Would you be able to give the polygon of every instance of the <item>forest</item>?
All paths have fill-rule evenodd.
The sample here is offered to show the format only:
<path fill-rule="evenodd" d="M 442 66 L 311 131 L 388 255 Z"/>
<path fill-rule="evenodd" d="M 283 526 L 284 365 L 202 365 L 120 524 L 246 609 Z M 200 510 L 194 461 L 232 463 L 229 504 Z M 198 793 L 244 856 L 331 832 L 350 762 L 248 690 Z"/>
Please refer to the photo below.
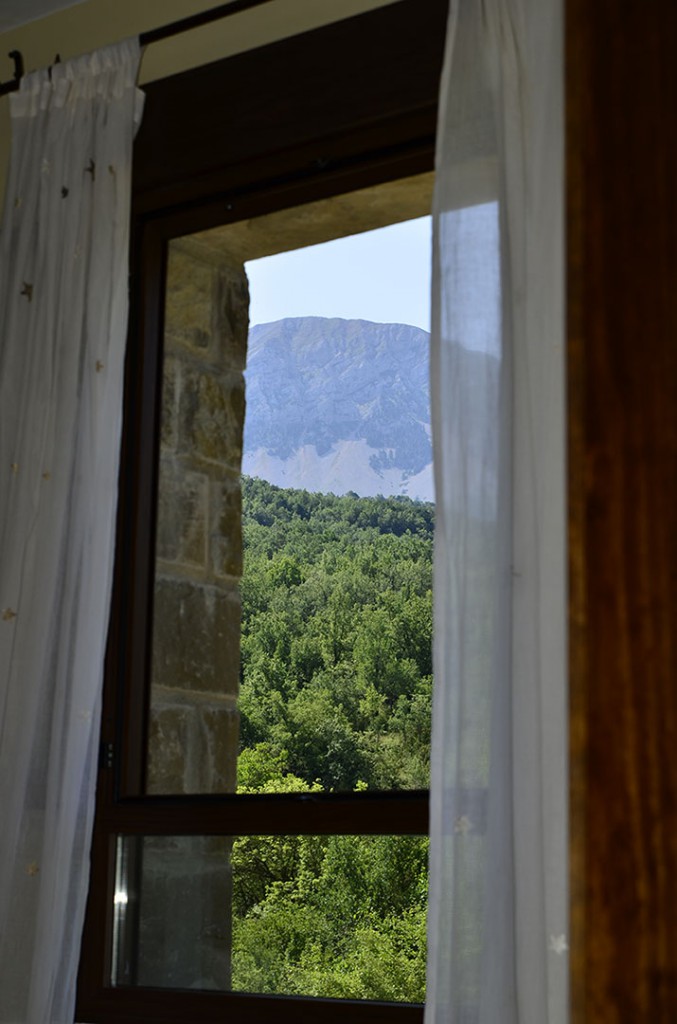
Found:
<path fill-rule="evenodd" d="M 433 505 L 404 498 L 341 496 L 280 488 L 247 476 L 243 480 L 244 575 L 242 582 L 242 673 L 239 705 L 241 721 L 237 790 L 242 793 L 402 789 L 420 789 L 428 786 L 431 684 Z M 235 840 L 233 847 L 233 928 L 232 983 L 234 990 L 417 1002 L 424 1000 L 427 884 L 427 839 L 422 836 L 335 836 L 250 836 Z"/>

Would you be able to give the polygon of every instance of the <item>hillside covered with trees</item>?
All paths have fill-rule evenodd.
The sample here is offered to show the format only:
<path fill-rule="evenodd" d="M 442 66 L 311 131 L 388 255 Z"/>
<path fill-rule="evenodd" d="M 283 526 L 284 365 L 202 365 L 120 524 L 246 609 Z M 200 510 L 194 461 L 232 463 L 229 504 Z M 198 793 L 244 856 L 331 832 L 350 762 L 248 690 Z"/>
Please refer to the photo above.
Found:
<path fill-rule="evenodd" d="M 379 789 L 428 787 L 432 623 L 431 582 L 433 506 L 401 498 L 338 497 L 277 488 L 260 480 L 245 478 L 243 500 L 245 571 L 242 583 L 242 682 L 239 704 L 241 723 L 240 784 L 252 787 L 266 782 L 270 772 L 282 770 L 326 789 L 353 790 L 359 783 Z"/>
<path fill-rule="evenodd" d="M 242 585 L 241 747 L 238 762 L 238 791 L 257 792 L 424 788 L 428 786 L 431 683 L 433 505 L 402 498 L 360 498 L 352 493 L 342 497 L 278 488 L 258 479 L 243 478 L 245 569 Z M 424 998 L 427 883 L 427 838 L 414 836 L 281 836 L 239 838 L 233 845 L 233 989 L 240 990 L 419 1002 Z"/>

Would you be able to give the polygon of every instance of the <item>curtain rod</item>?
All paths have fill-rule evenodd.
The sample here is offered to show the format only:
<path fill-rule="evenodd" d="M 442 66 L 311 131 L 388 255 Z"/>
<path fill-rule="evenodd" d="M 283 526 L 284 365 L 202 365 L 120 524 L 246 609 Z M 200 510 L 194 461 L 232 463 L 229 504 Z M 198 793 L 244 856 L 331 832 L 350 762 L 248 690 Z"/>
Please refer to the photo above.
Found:
<path fill-rule="evenodd" d="M 271 0 L 231 0 L 231 2 L 222 4 L 218 6 L 184 18 L 152 30 L 141 33 L 139 37 L 139 42 L 142 47 L 158 42 L 247 10 L 271 2 Z M 14 77 L 6 83 L 0 83 L 0 96 L 5 95 L 18 89 L 24 73 L 24 64 L 22 55 L 18 50 L 14 50 L 9 53 L 10 58 L 14 61 Z"/>

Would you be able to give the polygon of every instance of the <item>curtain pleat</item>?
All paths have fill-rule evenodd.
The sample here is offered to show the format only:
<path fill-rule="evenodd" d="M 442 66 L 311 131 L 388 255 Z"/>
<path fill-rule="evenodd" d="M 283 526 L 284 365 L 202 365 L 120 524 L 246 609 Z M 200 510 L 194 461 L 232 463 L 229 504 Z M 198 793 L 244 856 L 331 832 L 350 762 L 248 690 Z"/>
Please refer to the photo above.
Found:
<path fill-rule="evenodd" d="M 567 960 L 567 728 L 566 655 L 563 247 L 562 14 L 558 0 L 452 0 L 440 100 L 434 208 L 432 347 L 431 361 L 433 434 L 436 480 L 435 614 L 429 939 L 426 1024 L 563 1024 L 568 1019 Z"/>

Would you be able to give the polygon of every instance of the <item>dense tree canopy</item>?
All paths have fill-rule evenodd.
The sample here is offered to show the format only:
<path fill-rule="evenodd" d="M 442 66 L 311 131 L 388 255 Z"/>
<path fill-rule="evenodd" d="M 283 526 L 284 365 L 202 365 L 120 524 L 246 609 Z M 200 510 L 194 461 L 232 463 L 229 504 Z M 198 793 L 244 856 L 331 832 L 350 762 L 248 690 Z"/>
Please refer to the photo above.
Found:
<path fill-rule="evenodd" d="M 352 494 L 341 497 L 278 488 L 258 479 L 243 479 L 245 570 L 242 585 L 241 747 L 238 764 L 239 792 L 420 788 L 428 785 L 431 682 L 431 597 L 433 506 L 403 498 L 361 498 Z M 425 977 L 425 919 L 427 892 L 427 839 L 414 836 L 259 836 L 237 839 L 233 847 L 233 988 L 248 991 L 412 1001 L 423 1000 Z"/>
<path fill-rule="evenodd" d="M 243 479 L 245 570 L 242 586 L 241 770 L 246 772 L 256 751 L 259 775 L 265 781 L 264 760 L 270 756 L 275 767 L 326 789 L 354 789 L 360 782 L 377 789 L 427 787 L 428 781 L 432 622 L 431 581 L 433 506 L 403 498 L 339 497 L 278 488 L 257 479 Z"/>

